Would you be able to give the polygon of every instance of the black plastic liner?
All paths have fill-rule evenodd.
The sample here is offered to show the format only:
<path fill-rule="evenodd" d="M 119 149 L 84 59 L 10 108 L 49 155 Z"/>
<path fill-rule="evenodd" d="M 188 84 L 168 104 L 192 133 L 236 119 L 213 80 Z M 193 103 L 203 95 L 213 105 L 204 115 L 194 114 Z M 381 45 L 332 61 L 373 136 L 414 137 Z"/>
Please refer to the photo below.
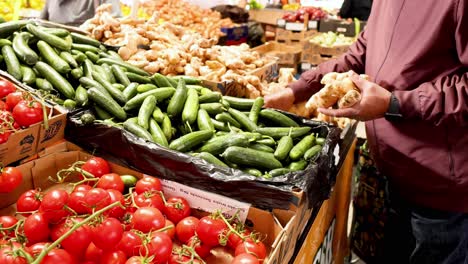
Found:
<path fill-rule="evenodd" d="M 309 208 L 328 198 L 332 184 L 338 168 L 333 154 L 340 141 L 341 129 L 318 122 L 301 118 L 297 116 L 286 113 L 297 122 L 312 127 L 312 132 L 324 137 L 326 136 L 326 142 L 319 157 L 315 162 L 311 162 L 305 170 L 291 173 L 269 179 L 257 178 L 236 169 L 219 167 L 199 158 L 165 148 L 151 142 L 146 141 L 122 129 L 96 123 L 89 125 L 82 124 L 79 117 L 90 110 L 78 110 L 69 114 L 65 135 L 66 139 L 91 152 L 123 165 L 150 175 L 178 182 L 196 188 L 220 194 L 238 200 L 249 203 L 256 207 L 268 210 L 274 208 L 289 209 L 291 204 L 298 205 L 298 199 L 292 191 L 302 191 Z"/>

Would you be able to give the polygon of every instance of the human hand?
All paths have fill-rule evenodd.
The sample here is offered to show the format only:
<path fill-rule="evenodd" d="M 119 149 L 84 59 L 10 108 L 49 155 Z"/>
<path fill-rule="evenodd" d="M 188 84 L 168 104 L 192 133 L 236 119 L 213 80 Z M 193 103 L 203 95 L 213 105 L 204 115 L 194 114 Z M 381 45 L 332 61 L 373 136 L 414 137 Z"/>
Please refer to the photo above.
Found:
<path fill-rule="evenodd" d="M 363 121 L 367 121 L 384 117 L 384 116 L 387 111 L 390 101 L 391 94 L 389 91 L 373 82 L 366 80 L 355 73 L 349 77 L 361 92 L 361 100 L 351 107 L 339 109 L 329 109 L 319 108 L 318 111 L 323 114 L 334 117 L 345 117 Z"/>
<path fill-rule="evenodd" d="M 279 92 L 268 95 L 264 97 L 265 103 L 264 102 L 265 107 L 278 109 L 286 111 L 290 109 L 292 107 L 295 100 L 295 97 L 291 88 L 286 87 L 286 88 L 280 90 Z"/>

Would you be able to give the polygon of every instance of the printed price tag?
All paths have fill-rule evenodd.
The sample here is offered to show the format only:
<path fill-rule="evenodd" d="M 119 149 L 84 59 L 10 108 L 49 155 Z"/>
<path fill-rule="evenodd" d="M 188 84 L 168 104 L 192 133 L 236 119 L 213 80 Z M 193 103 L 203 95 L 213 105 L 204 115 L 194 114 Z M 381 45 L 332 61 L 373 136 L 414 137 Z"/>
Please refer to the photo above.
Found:
<path fill-rule="evenodd" d="M 309 63 L 301 63 L 301 69 L 303 70 L 307 70 L 311 69 L 311 64 Z"/>
<path fill-rule="evenodd" d="M 342 33 L 346 33 L 347 32 L 347 28 L 341 27 L 337 27 L 336 31 Z"/>
<path fill-rule="evenodd" d="M 286 23 L 287 22 L 283 19 L 277 19 L 277 26 L 284 27 Z"/>
<path fill-rule="evenodd" d="M 251 205 L 247 203 L 242 202 L 220 195 L 200 190 L 181 184 L 172 181 L 161 179 L 164 194 L 168 197 L 183 197 L 188 201 L 191 207 L 208 212 L 213 212 L 220 209 L 225 215 L 232 216 L 237 212 L 239 212 L 240 221 L 245 222 Z"/>
<path fill-rule="evenodd" d="M 311 29 L 317 29 L 318 27 L 318 21 L 314 21 L 316 20 L 312 21 L 309 21 L 308 24 L 308 28 Z"/>
<path fill-rule="evenodd" d="M 304 24 L 302 23 L 286 23 L 285 28 L 286 30 L 297 31 L 302 31 L 304 28 Z"/>

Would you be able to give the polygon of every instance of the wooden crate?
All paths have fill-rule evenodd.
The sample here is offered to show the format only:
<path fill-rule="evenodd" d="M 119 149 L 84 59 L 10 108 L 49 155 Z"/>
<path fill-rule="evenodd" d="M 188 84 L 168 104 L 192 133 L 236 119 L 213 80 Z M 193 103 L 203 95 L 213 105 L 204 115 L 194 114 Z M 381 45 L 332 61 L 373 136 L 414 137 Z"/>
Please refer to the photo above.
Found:
<path fill-rule="evenodd" d="M 278 64 L 283 65 L 296 65 L 299 63 L 301 56 L 301 46 L 297 45 L 289 45 L 281 43 L 275 41 L 271 41 L 259 46 L 252 49 L 252 51 L 256 51 L 262 55 L 266 55 L 273 56 L 278 58 Z"/>
<path fill-rule="evenodd" d="M 284 43 L 289 45 L 300 44 L 305 40 L 317 33 L 317 31 L 315 30 L 307 30 L 299 31 L 299 32 L 278 28 L 276 32 L 276 39 L 275 39 L 277 42 Z"/>

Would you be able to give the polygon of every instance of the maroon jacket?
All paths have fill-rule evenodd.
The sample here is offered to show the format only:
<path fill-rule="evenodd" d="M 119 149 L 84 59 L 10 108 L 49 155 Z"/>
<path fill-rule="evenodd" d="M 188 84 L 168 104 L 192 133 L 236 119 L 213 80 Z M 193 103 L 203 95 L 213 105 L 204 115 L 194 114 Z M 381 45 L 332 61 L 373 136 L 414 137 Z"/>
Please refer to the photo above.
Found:
<path fill-rule="evenodd" d="M 382 118 L 366 123 L 367 136 L 379 169 L 389 177 L 399 194 L 415 204 L 444 210 L 468 212 L 468 0 L 375 0 L 367 27 L 347 53 L 335 60 L 321 64 L 316 70 L 304 73 L 298 81 L 290 85 L 294 92 L 297 101 L 304 101 L 320 88 L 319 79 L 326 73 L 332 71 L 341 72 L 351 70 L 369 75 L 378 84 L 393 92 L 400 101 L 400 110 L 405 120 L 398 123 L 392 123 Z"/>

